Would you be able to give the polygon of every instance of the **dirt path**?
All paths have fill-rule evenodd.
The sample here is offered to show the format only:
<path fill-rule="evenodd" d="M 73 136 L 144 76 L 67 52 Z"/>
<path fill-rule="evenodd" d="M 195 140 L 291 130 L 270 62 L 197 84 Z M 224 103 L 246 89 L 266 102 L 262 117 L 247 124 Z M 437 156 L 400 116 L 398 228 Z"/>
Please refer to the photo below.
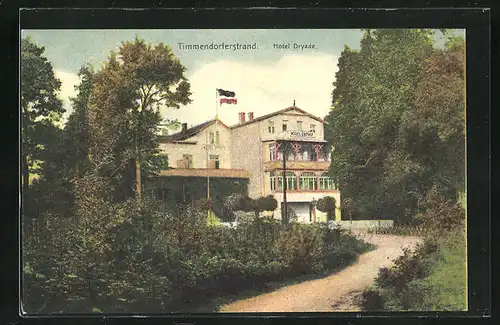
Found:
<path fill-rule="evenodd" d="M 357 263 L 344 269 L 337 273 L 322 279 L 311 280 L 294 285 L 287 286 L 275 291 L 221 306 L 219 312 L 320 312 L 343 311 L 358 311 L 357 307 L 352 303 L 351 298 L 373 283 L 380 267 L 389 266 L 392 260 L 402 254 L 402 247 L 414 247 L 420 240 L 419 238 L 388 235 L 359 234 L 358 236 L 378 246 L 375 250 L 361 255 Z"/>

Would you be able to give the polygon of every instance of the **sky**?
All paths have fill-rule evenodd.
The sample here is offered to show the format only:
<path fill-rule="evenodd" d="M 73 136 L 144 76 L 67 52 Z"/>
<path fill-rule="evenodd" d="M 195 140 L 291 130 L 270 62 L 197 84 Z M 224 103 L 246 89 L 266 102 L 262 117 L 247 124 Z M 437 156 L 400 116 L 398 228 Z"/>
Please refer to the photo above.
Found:
<path fill-rule="evenodd" d="M 220 120 L 229 125 L 237 124 L 239 112 L 253 112 L 256 117 L 291 106 L 294 100 L 297 106 L 319 117 L 325 117 L 330 108 L 331 94 L 338 60 L 345 45 L 353 49 L 358 49 L 363 31 L 346 29 L 294 30 L 269 30 L 129 30 L 22 30 L 22 37 L 30 36 L 35 43 L 45 47 L 44 55 L 53 65 L 56 75 L 62 82 L 60 96 L 67 111 L 63 117 L 67 117 L 71 113 L 70 97 L 77 95 L 73 87 L 79 83 L 77 72 L 84 64 L 89 63 L 97 70 L 107 58 L 111 51 L 116 51 L 124 41 L 133 41 L 137 36 L 153 44 L 161 42 L 171 46 L 174 53 L 187 69 L 185 74 L 191 85 L 192 103 L 181 107 L 177 110 L 162 108 L 161 112 L 165 119 L 176 119 L 189 125 L 195 125 L 214 118 L 216 113 L 216 89 L 220 88 L 236 92 L 237 104 L 222 104 L 218 109 Z M 201 50 L 180 48 L 179 44 L 222 44 L 256 44 L 257 49 L 243 50 Z M 273 44 L 290 44 L 290 49 L 275 48 Z M 294 44 L 307 45 L 314 45 L 314 48 L 294 48 Z"/>

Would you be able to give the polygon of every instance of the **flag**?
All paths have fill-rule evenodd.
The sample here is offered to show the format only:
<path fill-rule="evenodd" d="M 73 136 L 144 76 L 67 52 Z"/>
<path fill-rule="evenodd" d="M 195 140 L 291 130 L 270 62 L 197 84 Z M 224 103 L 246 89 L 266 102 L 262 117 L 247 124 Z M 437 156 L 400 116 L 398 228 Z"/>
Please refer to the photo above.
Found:
<path fill-rule="evenodd" d="M 218 95 L 226 98 L 220 98 L 220 104 L 226 103 L 227 104 L 237 104 L 237 99 L 233 97 L 235 97 L 235 92 L 221 89 L 217 89 Z"/>
<path fill-rule="evenodd" d="M 237 99 L 235 98 L 221 98 L 220 100 L 220 104 L 226 103 L 227 104 L 237 104 Z"/>
<path fill-rule="evenodd" d="M 231 91 L 229 91 L 221 89 L 217 89 L 219 96 L 228 97 L 235 97 L 235 92 Z"/>

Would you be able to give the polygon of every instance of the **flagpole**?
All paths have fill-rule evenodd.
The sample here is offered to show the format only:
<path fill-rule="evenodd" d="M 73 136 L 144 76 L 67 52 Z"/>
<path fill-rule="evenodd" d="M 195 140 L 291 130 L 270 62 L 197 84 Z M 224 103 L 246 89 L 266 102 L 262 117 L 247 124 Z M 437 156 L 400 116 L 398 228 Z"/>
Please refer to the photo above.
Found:
<path fill-rule="evenodd" d="M 219 106 L 218 102 L 219 102 L 218 94 L 218 90 L 216 87 L 216 110 L 215 119 L 218 120 L 218 110 Z"/>
<path fill-rule="evenodd" d="M 207 184 L 207 203 L 208 207 L 207 212 L 207 216 L 209 219 L 210 215 L 210 203 L 209 205 L 210 197 L 210 186 L 209 167 L 209 142 L 208 138 L 209 136 L 207 132 L 206 135 L 206 147 L 205 145 L 206 151 L 206 160 Z"/>

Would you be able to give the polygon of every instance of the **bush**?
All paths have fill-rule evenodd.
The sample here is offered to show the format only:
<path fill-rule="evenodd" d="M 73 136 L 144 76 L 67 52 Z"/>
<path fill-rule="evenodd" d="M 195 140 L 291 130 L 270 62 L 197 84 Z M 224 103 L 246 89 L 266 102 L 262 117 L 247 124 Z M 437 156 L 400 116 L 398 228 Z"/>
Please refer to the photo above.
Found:
<path fill-rule="evenodd" d="M 328 196 L 322 198 L 318 200 L 316 206 L 319 211 L 327 213 L 327 219 L 329 220 L 333 220 L 334 218 L 336 206 L 336 201 L 334 197 Z"/>
<path fill-rule="evenodd" d="M 443 190 L 436 186 L 433 186 L 426 195 L 425 200 L 421 205 L 422 212 L 417 215 L 417 219 L 422 223 L 423 227 L 434 231 L 441 232 L 451 231 L 453 229 L 463 227 L 465 222 L 465 211 L 462 205 L 458 202 L 454 203 L 441 193 Z"/>
<path fill-rule="evenodd" d="M 101 201 L 101 206 L 93 206 L 94 211 L 100 211 L 99 220 L 107 225 L 94 233 L 89 233 L 87 229 L 98 229 L 88 221 L 88 214 L 78 215 L 70 222 L 59 216 L 48 216 L 47 236 L 41 246 L 29 240 L 23 248 L 28 250 L 23 256 L 25 268 L 23 280 L 27 289 L 22 303 L 28 303 L 28 311 L 52 312 L 56 311 L 91 312 L 183 311 L 190 304 L 199 300 L 261 286 L 268 281 L 278 281 L 286 277 L 339 268 L 354 260 L 368 246 L 338 229 L 330 229 L 325 225 L 304 225 L 300 224 L 282 225 L 279 220 L 255 217 L 254 212 L 247 213 L 249 218 L 234 228 L 207 225 L 206 212 L 190 205 L 177 207 L 178 214 L 162 210 L 160 202 L 144 199 L 139 203 L 133 199 L 121 203 L 111 204 Z"/>
<path fill-rule="evenodd" d="M 383 310 L 384 304 L 384 300 L 382 296 L 377 290 L 372 289 L 368 289 L 364 291 L 363 290 L 361 297 L 361 306 L 362 310 L 367 311 L 378 311 Z"/>
<path fill-rule="evenodd" d="M 363 309 L 368 310 L 382 309 L 393 311 L 417 310 L 421 311 L 442 310 L 460 310 L 464 308 L 465 286 L 465 279 L 456 281 L 465 277 L 465 256 L 464 237 L 460 242 L 449 238 L 459 238 L 465 235 L 461 232 L 453 232 L 444 237 L 436 238 L 426 238 L 423 244 L 419 244 L 413 253 L 405 248 L 403 255 L 394 260 L 394 265 L 390 268 L 381 268 L 375 282 L 375 287 L 364 291 L 361 305 Z M 451 259 L 449 251 L 454 252 L 458 257 Z M 454 298 L 450 299 L 450 293 L 454 294 Z M 379 307 L 382 302 L 382 308 Z"/>

